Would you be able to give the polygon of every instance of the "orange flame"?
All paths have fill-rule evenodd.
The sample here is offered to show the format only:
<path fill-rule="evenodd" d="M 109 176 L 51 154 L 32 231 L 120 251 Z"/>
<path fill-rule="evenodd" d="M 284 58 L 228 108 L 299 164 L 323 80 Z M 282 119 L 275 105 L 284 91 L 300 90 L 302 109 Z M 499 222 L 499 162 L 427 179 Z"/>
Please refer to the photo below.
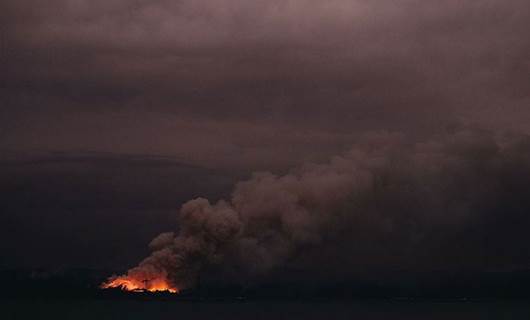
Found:
<path fill-rule="evenodd" d="M 178 293 L 179 291 L 176 287 L 172 286 L 166 279 L 162 278 L 158 278 L 147 280 L 140 280 L 132 278 L 128 276 L 120 276 L 118 277 L 111 277 L 108 281 L 103 283 L 100 287 L 103 289 L 114 288 L 120 288 L 125 291 L 132 291 L 139 292 L 143 291 L 156 292 L 163 292 Z"/>

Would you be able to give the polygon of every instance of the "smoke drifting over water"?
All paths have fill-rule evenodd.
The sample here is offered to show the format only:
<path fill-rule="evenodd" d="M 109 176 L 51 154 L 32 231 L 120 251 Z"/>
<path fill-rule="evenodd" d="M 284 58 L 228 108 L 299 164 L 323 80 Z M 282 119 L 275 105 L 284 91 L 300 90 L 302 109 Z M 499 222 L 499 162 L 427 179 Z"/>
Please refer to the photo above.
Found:
<path fill-rule="evenodd" d="M 284 175 L 276 175 L 268 172 L 256 173 L 248 180 L 237 184 L 230 199 L 213 203 L 205 198 L 192 199 L 183 205 L 178 216 L 178 231 L 159 234 L 150 244 L 152 254 L 128 272 L 128 277 L 145 280 L 164 278 L 180 289 L 192 287 L 204 269 L 218 268 L 241 279 L 262 275 L 288 265 L 317 272 L 321 269 L 345 275 L 363 269 L 383 270 L 396 268 L 416 270 L 482 269 L 514 268 L 529 265 L 528 235 L 530 204 L 530 137 L 515 135 L 500 135 L 478 130 L 463 130 L 419 143 L 408 142 L 402 135 L 388 133 L 364 135 L 347 154 L 334 157 L 326 164 L 308 164 L 295 169 Z"/>

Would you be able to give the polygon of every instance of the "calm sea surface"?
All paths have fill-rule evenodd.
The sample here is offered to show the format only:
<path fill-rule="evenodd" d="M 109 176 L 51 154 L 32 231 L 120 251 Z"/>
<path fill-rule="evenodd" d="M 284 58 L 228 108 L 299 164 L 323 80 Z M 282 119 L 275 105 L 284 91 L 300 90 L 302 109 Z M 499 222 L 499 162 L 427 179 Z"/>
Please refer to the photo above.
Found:
<path fill-rule="evenodd" d="M 530 320 L 530 303 L 525 301 L 507 302 L 394 302 L 387 301 L 371 302 L 352 302 L 348 301 L 332 302 L 280 302 L 274 301 L 254 302 L 202 302 L 156 301 L 52 300 L 46 301 L 14 300 L 2 300 L 0 304 L 0 319 L 138 319 L 214 319 L 218 320 L 261 319 L 340 319 L 379 320 L 387 319 L 394 320 L 426 320 L 449 319 L 454 320 L 523 319 Z"/>

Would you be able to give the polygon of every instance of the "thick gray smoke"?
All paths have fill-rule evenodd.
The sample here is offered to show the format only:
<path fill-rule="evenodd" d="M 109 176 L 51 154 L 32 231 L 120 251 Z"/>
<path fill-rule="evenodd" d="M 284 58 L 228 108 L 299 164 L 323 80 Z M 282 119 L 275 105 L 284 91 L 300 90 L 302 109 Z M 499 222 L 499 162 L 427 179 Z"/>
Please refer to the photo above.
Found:
<path fill-rule="evenodd" d="M 464 130 L 420 143 L 411 143 L 398 134 L 377 134 L 365 136 L 345 155 L 333 157 L 327 164 L 307 164 L 284 175 L 257 172 L 248 180 L 237 184 L 230 199 L 214 203 L 200 197 L 183 204 L 178 217 L 178 231 L 159 235 L 150 244 L 153 253 L 129 273 L 148 278 L 163 274 L 179 288 L 192 287 L 202 270 L 216 266 L 225 270 L 236 270 L 239 277 L 251 277 L 290 265 L 313 270 L 323 269 L 344 273 L 371 268 L 431 269 L 472 268 L 490 269 L 519 267 L 530 262 L 528 227 L 530 223 L 530 139 L 526 136 L 502 135 L 476 130 Z"/>

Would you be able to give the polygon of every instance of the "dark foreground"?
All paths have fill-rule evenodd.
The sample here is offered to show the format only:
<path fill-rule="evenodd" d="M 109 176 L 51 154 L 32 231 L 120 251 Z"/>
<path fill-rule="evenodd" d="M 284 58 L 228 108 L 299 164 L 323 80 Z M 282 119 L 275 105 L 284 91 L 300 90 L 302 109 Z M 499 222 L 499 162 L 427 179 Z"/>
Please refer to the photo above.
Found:
<path fill-rule="evenodd" d="M 127 293 L 118 289 L 101 290 L 97 287 L 112 272 L 88 270 L 61 270 L 52 272 L 45 270 L 6 270 L 0 273 L 0 277 L 3 281 L 0 293 L 0 320 L 23 319 L 127 319 L 208 319 L 221 320 L 264 319 L 268 320 L 290 319 L 419 320 L 450 320 L 530 319 L 530 270 L 515 272 L 479 273 L 448 275 L 443 273 L 415 274 L 400 273 L 370 281 L 362 278 L 336 283 L 317 283 L 281 281 L 250 285 L 229 285 L 203 281 L 202 285 L 176 295 L 168 293 Z"/>
<path fill-rule="evenodd" d="M 7 320 L 16 319 L 220 319 L 234 320 L 245 319 L 317 319 L 402 320 L 425 320 L 448 319 L 454 320 L 521 319 L 530 319 L 530 304 L 525 301 L 372 301 L 261 301 L 219 301 L 215 302 L 181 301 L 97 300 L 53 300 L 4 300 L 0 303 L 2 318 Z"/>

